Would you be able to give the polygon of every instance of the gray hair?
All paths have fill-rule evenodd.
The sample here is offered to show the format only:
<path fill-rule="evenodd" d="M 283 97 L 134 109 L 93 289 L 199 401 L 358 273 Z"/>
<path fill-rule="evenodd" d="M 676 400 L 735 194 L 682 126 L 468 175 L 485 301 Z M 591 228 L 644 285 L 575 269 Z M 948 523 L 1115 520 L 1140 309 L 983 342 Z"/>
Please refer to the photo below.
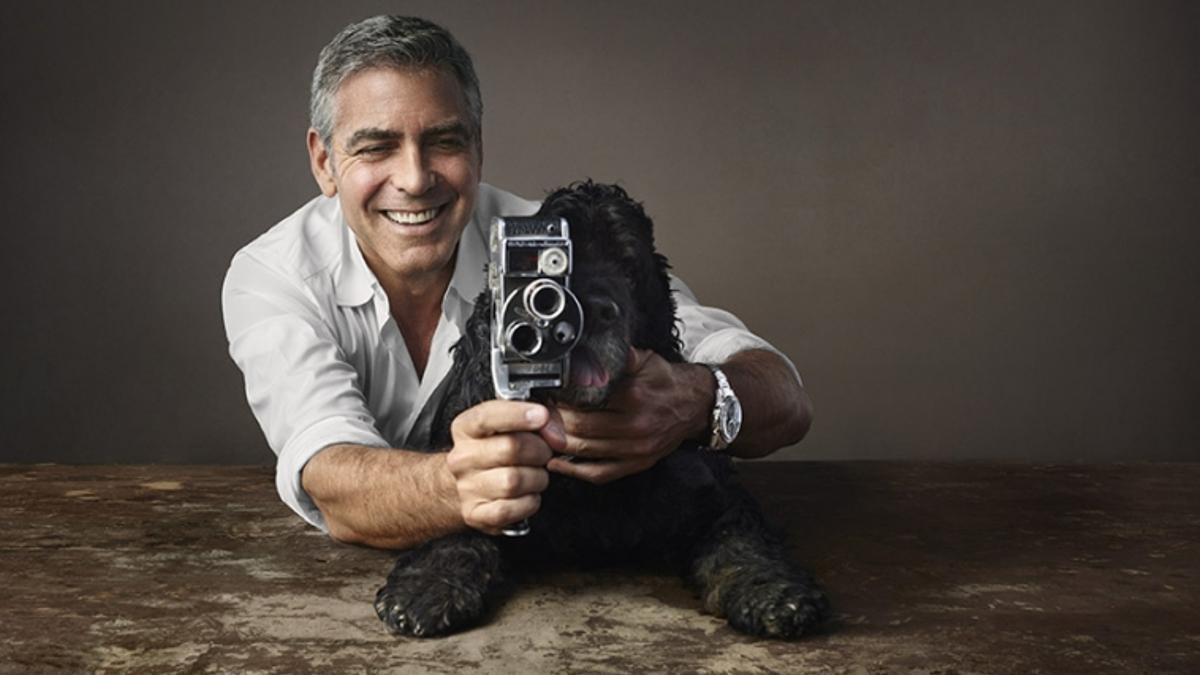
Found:
<path fill-rule="evenodd" d="M 375 67 L 416 68 L 447 68 L 455 76 L 466 99 L 469 130 L 478 144 L 481 138 L 482 104 L 478 81 L 470 55 L 447 30 L 427 20 L 415 17 L 380 15 L 347 26 L 321 51 L 311 85 L 310 122 L 327 148 L 331 148 L 334 119 L 334 96 L 344 80 L 354 73 Z"/>

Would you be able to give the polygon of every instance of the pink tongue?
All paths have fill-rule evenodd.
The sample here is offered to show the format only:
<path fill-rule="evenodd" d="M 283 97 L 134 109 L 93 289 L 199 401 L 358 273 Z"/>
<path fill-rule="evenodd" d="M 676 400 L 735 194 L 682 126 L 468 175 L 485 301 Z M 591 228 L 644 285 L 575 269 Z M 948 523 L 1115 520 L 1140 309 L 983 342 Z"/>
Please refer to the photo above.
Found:
<path fill-rule="evenodd" d="M 595 363 L 589 358 L 583 355 L 580 355 L 573 360 L 572 367 L 574 382 L 575 386 L 586 387 L 602 387 L 608 384 L 609 378 L 607 371 L 597 367 Z"/>

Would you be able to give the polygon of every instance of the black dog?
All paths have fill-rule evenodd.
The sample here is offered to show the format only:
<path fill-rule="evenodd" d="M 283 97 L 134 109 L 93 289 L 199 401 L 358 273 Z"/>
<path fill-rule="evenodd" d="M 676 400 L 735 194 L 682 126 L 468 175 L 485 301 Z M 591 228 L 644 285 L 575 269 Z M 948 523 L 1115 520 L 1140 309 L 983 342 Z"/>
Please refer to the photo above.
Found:
<path fill-rule="evenodd" d="M 786 638 L 808 632 L 828 614 L 828 601 L 809 575 L 787 560 L 781 542 L 770 532 L 753 498 L 733 481 L 730 459 L 688 442 L 646 471 L 600 486 L 553 474 L 527 537 L 509 539 L 473 532 L 444 537 L 403 553 L 374 601 L 377 613 L 395 633 L 430 637 L 456 631 L 481 620 L 489 594 L 501 582 L 503 561 L 559 561 L 590 566 L 632 562 L 670 564 L 698 589 L 707 612 L 725 617 L 734 628 L 753 635 Z M 585 333 L 572 354 L 573 380 L 603 386 L 569 387 L 555 393 L 556 401 L 576 407 L 599 407 L 620 379 L 630 346 L 653 350 L 670 362 L 682 362 L 665 257 L 655 253 L 651 220 L 621 188 L 588 181 L 557 190 L 546 199 L 538 215 L 563 216 L 569 221 L 575 255 L 571 285 L 584 307 Z M 454 349 L 454 362 L 443 401 L 433 423 L 432 449 L 450 447 L 450 422 L 463 410 L 495 396 L 489 368 L 491 298 L 487 290 L 479 296 L 463 337 Z"/>

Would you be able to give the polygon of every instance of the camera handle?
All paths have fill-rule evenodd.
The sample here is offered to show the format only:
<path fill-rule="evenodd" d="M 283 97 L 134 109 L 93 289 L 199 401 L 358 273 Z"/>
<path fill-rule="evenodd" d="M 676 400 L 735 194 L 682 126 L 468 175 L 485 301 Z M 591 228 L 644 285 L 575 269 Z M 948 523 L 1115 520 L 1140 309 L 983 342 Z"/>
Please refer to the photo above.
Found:
<path fill-rule="evenodd" d="M 522 537 L 527 535 L 531 532 L 531 527 L 528 519 L 523 519 L 523 520 L 507 527 L 501 530 L 504 535 L 510 537 Z"/>
<path fill-rule="evenodd" d="M 531 530 L 529 519 L 526 518 L 501 530 L 502 534 L 509 537 L 522 537 L 528 535 Z M 524 390 L 505 396 L 498 391 L 497 393 L 501 398 L 505 398 L 511 400 L 528 400 L 528 390 Z"/>

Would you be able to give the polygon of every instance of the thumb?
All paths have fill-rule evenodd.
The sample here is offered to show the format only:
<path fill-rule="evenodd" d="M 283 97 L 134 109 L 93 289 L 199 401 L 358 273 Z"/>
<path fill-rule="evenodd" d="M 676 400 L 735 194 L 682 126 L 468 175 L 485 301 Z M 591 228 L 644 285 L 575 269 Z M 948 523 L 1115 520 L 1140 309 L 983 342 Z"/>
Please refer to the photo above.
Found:
<path fill-rule="evenodd" d="M 634 374 L 642 370 L 653 355 L 654 351 L 639 349 L 631 346 L 627 355 L 626 370 L 626 374 Z"/>
<path fill-rule="evenodd" d="M 551 449 L 555 452 L 562 452 L 565 450 L 567 443 L 564 421 L 561 412 L 555 407 L 548 408 L 550 414 L 550 418 L 547 424 L 540 430 L 540 434 Z"/>

